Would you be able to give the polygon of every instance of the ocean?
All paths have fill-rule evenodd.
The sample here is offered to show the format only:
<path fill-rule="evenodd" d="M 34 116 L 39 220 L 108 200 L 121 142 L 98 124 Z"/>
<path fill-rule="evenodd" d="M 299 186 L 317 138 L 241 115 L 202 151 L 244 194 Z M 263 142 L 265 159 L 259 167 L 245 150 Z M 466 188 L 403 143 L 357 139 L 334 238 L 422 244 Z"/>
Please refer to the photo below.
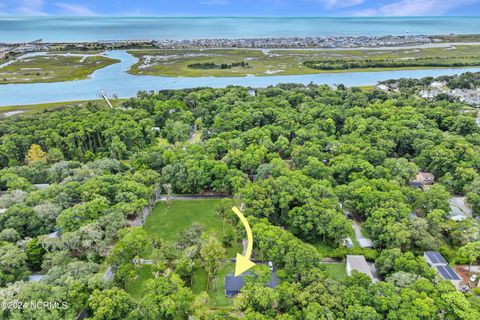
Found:
<path fill-rule="evenodd" d="M 480 17 L 317 17 L 168 17 L 25 17 L 0 17 L 0 42 L 25 42 L 40 39 L 49 42 L 64 42 L 133 39 L 149 39 L 153 40 L 168 39 L 177 40 L 199 38 L 229 38 L 333 36 L 368 36 L 418 34 L 432 35 L 439 34 L 465 34 L 480 33 Z"/>

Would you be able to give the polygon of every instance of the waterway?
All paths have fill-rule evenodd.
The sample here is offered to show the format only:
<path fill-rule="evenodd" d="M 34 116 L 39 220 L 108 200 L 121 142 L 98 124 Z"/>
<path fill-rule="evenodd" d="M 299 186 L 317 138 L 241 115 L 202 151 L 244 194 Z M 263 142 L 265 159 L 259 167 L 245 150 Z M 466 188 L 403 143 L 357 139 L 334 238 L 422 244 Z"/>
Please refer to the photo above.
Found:
<path fill-rule="evenodd" d="M 136 95 L 138 91 L 153 91 L 165 89 L 175 89 L 199 87 L 210 87 L 219 88 L 234 85 L 250 87 L 265 87 L 282 83 L 296 83 L 307 84 L 311 83 L 332 85 L 339 84 L 350 86 L 374 85 L 381 81 L 400 78 L 420 78 L 430 76 L 452 75 L 467 72 L 480 72 L 480 67 L 470 68 L 450 68 L 419 70 L 408 70 L 373 72 L 326 73 L 305 75 L 263 76 L 229 77 L 169 77 L 132 75 L 127 73 L 131 65 L 137 62 L 137 59 L 125 51 L 121 50 L 107 51 L 106 56 L 121 60 L 120 62 L 95 71 L 88 79 L 62 82 L 23 84 L 12 84 L 0 85 L 0 106 L 19 105 L 54 102 L 96 99 L 103 90 L 108 96 L 115 95 L 121 98 L 128 98 Z"/>

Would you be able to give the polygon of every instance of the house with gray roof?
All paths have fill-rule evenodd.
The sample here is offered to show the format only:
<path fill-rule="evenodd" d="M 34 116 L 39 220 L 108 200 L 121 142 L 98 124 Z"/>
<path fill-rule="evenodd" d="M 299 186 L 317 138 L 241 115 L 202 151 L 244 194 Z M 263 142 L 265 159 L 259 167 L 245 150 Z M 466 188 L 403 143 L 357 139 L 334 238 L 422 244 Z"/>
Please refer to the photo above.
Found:
<path fill-rule="evenodd" d="M 44 275 L 42 274 L 33 274 L 28 276 L 28 282 L 40 282 L 44 277 Z"/>
<path fill-rule="evenodd" d="M 418 172 L 414 180 L 410 181 L 409 185 L 413 187 L 423 188 L 427 188 L 429 186 L 434 184 L 435 182 L 435 177 L 432 173 L 426 172 Z"/>
<path fill-rule="evenodd" d="M 471 208 L 467 206 L 465 197 L 452 197 L 450 200 L 450 209 L 449 218 L 455 221 L 459 221 L 464 220 L 471 216 L 472 212 Z"/>
<path fill-rule="evenodd" d="M 40 190 L 44 189 L 50 186 L 51 185 L 47 183 L 44 183 L 40 184 L 33 184 L 34 187 Z"/>
<path fill-rule="evenodd" d="M 245 283 L 245 277 L 253 274 L 249 271 L 237 277 L 235 277 L 233 273 L 229 274 L 230 275 L 225 276 L 225 295 L 231 298 L 238 294 L 243 287 Z M 274 288 L 279 285 L 280 281 L 274 269 L 271 273 L 271 280 L 266 285 L 267 287 Z"/>
<path fill-rule="evenodd" d="M 460 287 L 461 281 L 460 277 L 439 252 L 433 251 L 424 251 L 424 257 L 428 265 L 436 270 L 439 275 L 444 279 L 450 281 L 458 290 Z"/>
<path fill-rule="evenodd" d="M 378 281 L 378 279 L 373 275 L 372 268 L 368 263 L 363 255 L 347 255 L 346 258 L 346 271 L 349 276 L 351 276 L 353 271 L 356 271 L 364 274 L 370 277 L 370 278 L 374 283 Z"/>

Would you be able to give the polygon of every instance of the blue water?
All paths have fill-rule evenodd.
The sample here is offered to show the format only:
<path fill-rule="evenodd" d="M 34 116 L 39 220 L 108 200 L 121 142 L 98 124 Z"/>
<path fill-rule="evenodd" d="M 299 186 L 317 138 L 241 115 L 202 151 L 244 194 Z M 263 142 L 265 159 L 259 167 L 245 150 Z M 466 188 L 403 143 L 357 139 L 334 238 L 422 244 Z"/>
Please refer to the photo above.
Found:
<path fill-rule="evenodd" d="M 180 39 L 203 38 L 232 38 L 298 36 L 344 36 L 403 35 L 407 33 L 414 34 L 447 34 L 454 33 L 459 34 L 480 33 L 480 17 L 358 17 L 284 18 L 235 18 L 219 17 L 215 18 L 207 17 L 188 18 L 142 17 L 0 17 L 0 42 L 12 42 L 31 41 L 37 39 L 43 39 L 47 41 L 85 41 L 131 39 Z"/>
<path fill-rule="evenodd" d="M 456 74 L 468 71 L 479 72 L 480 68 L 416 70 L 411 70 L 376 72 L 326 73 L 309 75 L 246 77 L 200 77 L 196 78 L 148 76 L 131 75 L 125 72 L 138 60 L 125 51 L 108 51 L 108 56 L 121 60 L 121 62 L 95 71 L 89 79 L 64 82 L 28 84 L 16 84 L 0 85 L 0 106 L 32 104 L 62 101 L 84 100 L 98 98 L 100 92 L 105 91 L 109 96 L 114 94 L 123 98 L 134 96 L 138 91 L 145 91 L 167 89 L 188 88 L 204 86 L 213 87 L 224 87 L 228 85 L 236 85 L 256 87 L 264 87 L 281 83 L 298 83 L 307 84 L 311 82 L 319 84 L 344 84 L 348 86 L 373 85 L 380 81 L 403 77 L 420 78 L 428 76 L 435 76 Z"/>

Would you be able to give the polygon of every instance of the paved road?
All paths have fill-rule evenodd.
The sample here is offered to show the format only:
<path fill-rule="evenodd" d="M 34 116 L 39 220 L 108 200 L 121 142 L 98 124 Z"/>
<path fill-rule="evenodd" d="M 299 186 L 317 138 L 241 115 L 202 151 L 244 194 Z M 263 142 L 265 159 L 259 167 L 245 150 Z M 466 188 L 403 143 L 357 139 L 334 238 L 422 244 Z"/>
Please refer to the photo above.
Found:
<path fill-rule="evenodd" d="M 354 229 L 355 235 L 355 236 L 359 242 L 362 242 L 371 244 L 371 240 L 367 238 L 364 237 L 361 232 L 361 227 L 360 223 L 357 222 L 352 220 L 352 225 Z M 361 248 L 362 246 L 363 248 L 362 243 L 360 243 Z"/>

